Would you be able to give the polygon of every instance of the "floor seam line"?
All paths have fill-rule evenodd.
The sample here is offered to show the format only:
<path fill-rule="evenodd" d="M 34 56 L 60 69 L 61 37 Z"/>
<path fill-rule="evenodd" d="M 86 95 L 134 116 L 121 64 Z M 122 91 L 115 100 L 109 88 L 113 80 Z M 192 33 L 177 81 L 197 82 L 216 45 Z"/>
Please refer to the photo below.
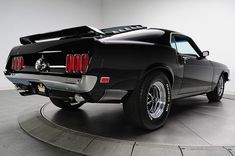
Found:
<path fill-rule="evenodd" d="M 182 149 L 178 144 L 178 147 L 180 151 L 182 156 L 184 156 Z"/>
<path fill-rule="evenodd" d="M 131 154 L 130 156 L 134 155 L 133 154 L 134 148 L 136 144 L 136 143 L 135 141 L 132 147 Z"/>
<path fill-rule="evenodd" d="M 84 153 L 84 152 L 88 147 L 97 137 L 94 137 L 86 146 L 81 152 L 83 155 Z"/>
<path fill-rule="evenodd" d="M 191 130 L 194 134 L 207 143 L 209 145 L 213 145 L 211 144 L 203 138 L 197 133 L 193 130 L 187 126 L 182 122 L 181 121 L 176 119 L 177 121 L 184 125 L 187 129 Z"/>
<path fill-rule="evenodd" d="M 231 152 L 232 151 L 228 149 L 224 146 L 221 147 L 223 148 L 231 154 L 231 156 L 233 156 L 235 155 Z"/>

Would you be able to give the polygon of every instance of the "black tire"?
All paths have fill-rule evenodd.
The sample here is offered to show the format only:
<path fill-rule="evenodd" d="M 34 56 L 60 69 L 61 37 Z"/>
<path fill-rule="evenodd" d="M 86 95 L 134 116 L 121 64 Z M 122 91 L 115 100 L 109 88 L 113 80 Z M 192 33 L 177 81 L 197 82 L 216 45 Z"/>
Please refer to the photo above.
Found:
<path fill-rule="evenodd" d="M 139 127 L 145 129 L 149 130 L 153 130 L 162 127 L 165 123 L 170 111 L 171 103 L 171 86 L 169 81 L 166 75 L 160 71 L 156 71 L 149 74 L 145 77 L 141 83 L 132 93 L 127 101 L 123 103 L 123 109 L 125 114 L 130 122 Z M 164 107 L 160 107 L 162 108 L 162 113 L 158 118 L 154 118 L 150 115 L 149 104 L 147 107 L 147 95 L 149 95 L 150 89 L 155 84 L 162 84 L 162 89 L 165 89 L 165 98 L 162 98 L 163 100 L 165 99 L 165 103 Z M 158 102 L 153 102 L 156 103 Z"/>
<path fill-rule="evenodd" d="M 51 102 L 56 106 L 64 110 L 67 110 L 72 111 L 76 110 L 84 104 L 86 102 L 83 102 L 75 104 L 74 105 L 74 102 L 72 106 L 71 103 L 69 101 L 65 101 L 61 99 L 57 98 L 52 98 L 50 97 Z"/>
<path fill-rule="evenodd" d="M 212 102 L 216 102 L 220 101 L 223 96 L 224 90 L 225 80 L 223 75 L 221 75 L 214 90 L 206 94 L 209 101 Z M 222 90 L 220 90 L 221 88 L 222 86 Z M 222 80 L 222 85 L 221 83 Z"/>

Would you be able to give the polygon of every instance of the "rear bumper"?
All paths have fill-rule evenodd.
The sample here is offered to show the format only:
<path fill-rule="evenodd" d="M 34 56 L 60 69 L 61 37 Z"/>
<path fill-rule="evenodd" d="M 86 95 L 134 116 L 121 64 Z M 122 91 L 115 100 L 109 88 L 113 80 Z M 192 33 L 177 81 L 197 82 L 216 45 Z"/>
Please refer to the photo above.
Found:
<path fill-rule="evenodd" d="M 22 90 L 26 90 L 26 93 L 21 93 L 21 95 L 26 95 L 37 94 L 39 93 L 35 84 L 36 83 L 37 84 L 41 83 L 45 86 L 48 91 L 44 94 L 43 95 L 56 98 L 68 99 L 73 99 L 78 100 L 75 98 L 79 96 L 84 98 L 85 101 L 90 102 L 98 102 L 107 103 L 112 102 L 116 103 L 122 102 L 123 97 L 128 93 L 128 91 L 119 89 L 112 89 L 104 87 L 98 86 L 96 86 L 97 80 L 98 79 L 96 76 L 88 75 L 84 75 L 83 74 L 81 78 L 74 78 L 58 76 L 47 75 L 33 74 L 16 73 L 12 73 L 8 75 L 6 75 L 7 79 L 11 81 L 18 88 Z M 90 94 L 90 92 L 94 91 L 94 90 L 100 94 Z M 96 96 L 98 97 L 93 97 Z"/>
<path fill-rule="evenodd" d="M 45 75 L 29 74 L 15 73 L 17 74 L 6 75 L 7 79 L 8 79 L 14 84 L 17 86 L 23 85 L 26 86 L 31 86 L 32 83 L 41 83 L 45 85 L 47 89 L 51 90 L 55 90 L 68 92 L 79 93 L 83 93 L 90 92 L 94 87 L 97 81 L 97 77 L 96 76 L 88 75 L 84 75 L 80 78 L 72 78 L 57 76 Z"/>

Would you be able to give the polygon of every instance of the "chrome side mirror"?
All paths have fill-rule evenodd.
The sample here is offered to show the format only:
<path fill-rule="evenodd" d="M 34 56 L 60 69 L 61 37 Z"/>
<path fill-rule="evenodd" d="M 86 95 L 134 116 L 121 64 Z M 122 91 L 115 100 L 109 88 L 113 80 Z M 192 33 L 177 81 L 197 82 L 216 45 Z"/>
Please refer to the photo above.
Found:
<path fill-rule="evenodd" d="M 203 57 L 205 57 L 209 56 L 209 51 L 203 51 L 202 54 Z"/>

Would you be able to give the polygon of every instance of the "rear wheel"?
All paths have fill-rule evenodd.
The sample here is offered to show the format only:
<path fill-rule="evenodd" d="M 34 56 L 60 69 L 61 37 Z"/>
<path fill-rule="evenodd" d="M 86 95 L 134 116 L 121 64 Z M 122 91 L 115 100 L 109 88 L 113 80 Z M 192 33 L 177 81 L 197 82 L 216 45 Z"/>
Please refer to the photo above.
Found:
<path fill-rule="evenodd" d="M 63 109 L 64 110 L 70 110 L 72 111 L 77 109 L 82 106 L 85 102 L 75 103 L 71 103 L 71 102 L 56 98 L 50 98 L 51 102 L 56 106 Z"/>
<path fill-rule="evenodd" d="M 220 101 L 223 96 L 224 90 L 224 88 L 225 80 L 223 75 L 221 75 L 216 86 L 214 90 L 208 93 L 207 94 L 207 98 L 210 100 L 208 101 L 215 102 Z"/>
<path fill-rule="evenodd" d="M 132 93 L 127 101 L 128 102 L 123 103 L 123 107 L 125 114 L 130 121 L 135 125 L 142 128 L 150 130 L 153 130 L 159 128 L 164 125 L 169 114 L 170 110 L 171 103 L 170 84 L 168 78 L 161 72 L 154 72 L 150 74 L 149 74 L 143 81 L 141 85 Z"/>

